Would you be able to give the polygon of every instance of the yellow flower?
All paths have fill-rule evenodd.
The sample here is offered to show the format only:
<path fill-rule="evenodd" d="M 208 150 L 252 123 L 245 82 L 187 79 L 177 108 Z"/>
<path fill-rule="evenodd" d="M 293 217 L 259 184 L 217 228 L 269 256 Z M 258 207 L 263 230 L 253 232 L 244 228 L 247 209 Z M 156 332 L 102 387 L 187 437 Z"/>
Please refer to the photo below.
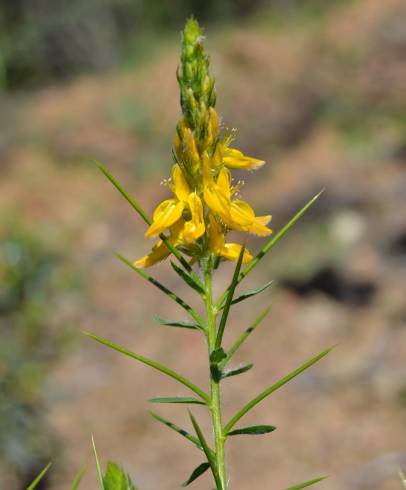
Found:
<path fill-rule="evenodd" d="M 242 245 L 235 243 L 225 243 L 224 233 L 221 227 L 214 217 L 210 213 L 209 217 L 210 227 L 210 246 L 211 252 L 215 255 L 220 256 L 228 260 L 237 261 L 241 253 Z M 249 251 L 245 248 L 243 258 L 243 263 L 247 263 L 253 258 Z"/>
<path fill-rule="evenodd" d="M 188 184 L 179 165 L 175 164 L 172 170 L 172 180 L 171 189 L 175 195 L 175 198 L 167 199 L 158 205 L 153 214 L 153 221 L 145 235 L 148 238 L 160 235 L 164 230 L 168 229 L 183 217 L 185 218 L 182 232 L 184 243 L 190 243 L 196 240 L 205 233 L 205 228 L 203 214 L 203 206 L 200 198 L 196 192 L 190 192 Z"/>
<path fill-rule="evenodd" d="M 170 251 L 161 238 L 152 248 L 151 252 L 137 260 L 133 264 L 134 266 L 140 268 L 146 268 L 151 266 L 165 259 L 170 255 Z M 182 233 L 184 225 L 183 219 L 180 219 L 177 223 L 170 228 L 170 234 L 168 240 L 172 245 L 176 247 L 182 243 Z"/>
<path fill-rule="evenodd" d="M 229 168 L 246 169 L 255 169 L 260 167 L 264 165 L 265 161 L 244 155 L 242 152 L 237 149 L 227 147 L 222 150 L 222 160 L 223 164 Z"/>
<path fill-rule="evenodd" d="M 261 236 L 266 236 L 272 233 L 272 230 L 266 226 L 272 216 L 256 216 L 253 210 L 249 204 L 242 200 L 232 200 L 233 190 L 231 186 L 231 179 L 229 171 L 224 166 L 220 171 L 216 182 L 211 172 L 210 161 L 206 153 L 203 156 L 203 193 L 205 202 L 212 212 L 219 215 L 226 225 L 230 228 L 238 231 L 242 231 Z"/>

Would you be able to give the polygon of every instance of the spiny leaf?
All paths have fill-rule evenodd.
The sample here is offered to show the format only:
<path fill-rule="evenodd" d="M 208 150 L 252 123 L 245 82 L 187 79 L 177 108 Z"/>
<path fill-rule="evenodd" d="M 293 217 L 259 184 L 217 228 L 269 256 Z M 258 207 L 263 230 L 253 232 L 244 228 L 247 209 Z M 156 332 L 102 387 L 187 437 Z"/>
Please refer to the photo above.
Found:
<path fill-rule="evenodd" d="M 36 488 L 47 472 L 52 464 L 53 463 L 48 463 L 45 467 L 38 475 L 34 480 L 27 488 L 27 490 L 33 490 Z"/>
<path fill-rule="evenodd" d="M 179 276 L 182 280 L 201 295 L 205 294 L 205 290 L 200 281 L 197 281 L 190 275 L 182 269 L 176 265 L 173 261 L 170 261 L 171 265 L 173 269 Z"/>
<path fill-rule="evenodd" d="M 290 487 L 287 489 L 285 490 L 299 490 L 310 486 L 320 482 L 326 478 L 327 477 L 321 477 L 305 482 L 304 482 L 294 486 Z"/>
<path fill-rule="evenodd" d="M 210 467 L 210 465 L 208 462 L 204 462 L 194 469 L 194 470 L 190 476 L 186 481 L 182 483 L 181 487 L 185 487 L 187 486 L 194 481 L 200 476 L 206 472 Z"/>
<path fill-rule="evenodd" d="M 91 437 L 92 441 L 92 445 L 96 466 L 100 488 L 102 490 L 106 490 L 104 486 L 104 482 L 103 475 L 100 462 L 99 460 L 97 451 L 93 435 Z"/>
<path fill-rule="evenodd" d="M 199 439 L 180 427 L 164 418 L 154 412 L 150 411 L 150 413 L 155 419 L 184 437 L 194 444 L 198 449 L 203 450 L 201 445 Z"/>
<path fill-rule="evenodd" d="M 116 253 L 117 258 L 127 265 L 143 278 L 155 286 L 177 303 L 184 309 L 188 312 L 191 317 L 196 320 L 199 324 L 203 325 L 205 323 L 203 321 L 196 311 L 189 305 L 177 295 L 147 273 L 145 270 L 135 267 L 132 262 L 121 255 Z"/>
<path fill-rule="evenodd" d="M 332 347 L 325 350 L 290 373 L 262 392 L 256 397 L 248 403 L 235 415 L 232 418 L 226 425 L 224 429 L 227 434 L 233 426 L 249 411 L 260 402 L 265 398 L 283 386 L 295 377 L 300 374 L 325 356 L 334 348 Z"/>
<path fill-rule="evenodd" d="M 88 332 L 84 332 L 88 337 L 102 344 L 127 356 L 137 360 L 175 379 L 182 384 L 190 389 L 202 398 L 205 402 L 209 402 L 210 398 L 203 390 L 198 387 L 193 383 L 181 375 L 167 367 L 162 365 L 159 363 L 143 356 L 135 353 L 119 345 L 97 336 L 93 334 Z"/>
<path fill-rule="evenodd" d="M 226 434 L 229 436 L 236 435 L 259 435 L 266 434 L 272 432 L 277 429 L 276 428 L 276 427 L 269 425 L 255 425 L 257 426 L 252 426 L 236 429 Z"/>
<path fill-rule="evenodd" d="M 147 400 L 152 403 L 157 403 L 188 404 L 194 404 L 205 405 L 207 404 L 203 401 L 192 397 L 158 397 L 154 398 Z"/>
<path fill-rule="evenodd" d="M 81 468 L 75 477 L 71 485 L 70 490 L 77 490 L 79 487 L 81 481 L 86 471 L 86 467 L 85 466 Z"/>
<path fill-rule="evenodd" d="M 250 370 L 254 365 L 255 364 L 251 363 L 241 366 L 241 367 L 226 371 L 223 371 L 221 377 L 224 378 L 235 376 L 246 372 Z"/>
<path fill-rule="evenodd" d="M 216 461 L 213 452 L 206 442 L 204 435 L 192 413 L 189 410 L 189 415 L 193 426 L 207 459 L 212 471 L 214 478 L 219 489 L 222 489 L 223 487 L 221 480 L 218 473 Z"/>
<path fill-rule="evenodd" d="M 273 281 L 270 281 L 263 286 L 259 288 L 248 290 L 238 295 L 232 300 L 231 304 L 233 305 L 243 301 L 260 293 L 264 291 L 270 287 L 273 283 Z"/>
<path fill-rule="evenodd" d="M 104 480 L 105 489 L 108 490 L 137 490 L 136 489 L 129 476 L 125 474 L 124 470 L 120 466 L 113 462 L 109 461 L 107 465 L 107 468 Z"/>
<path fill-rule="evenodd" d="M 247 338 L 251 334 L 267 315 L 272 307 L 268 306 L 267 308 L 263 310 L 253 322 L 241 335 L 228 351 L 227 350 L 226 358 L 221 362 L 220 367 L 223 368 L 229 361 L 241 345 Z"/>
<path fill-rule="evenodd" d="M 239 284 L 258 263 L 267 253 L 270 249 L 274 247 L 278 242 L 296 223 L 317 200 L 324 190 L 322 190 L 306 203 L 301 209 L 279 232 L 275 234 L 253 259 L 249 262 L 242 272 L 238 276 L 237 284 Z M 231 284 L 224 293 L 220 297 L 216 305 L 222 305 L 228 294 L 231 288 Z"/>
<path fill-rule="evenodd" d="M 243 245 L 241 249 L 239 257 L 236 265 L 231 283 L 229 287 L 228 292 L 222 314 L 220 322 L 217 333 L 215 345 L 218 349 L 221 345 L 226 323 L 236 287 L 238 283 L 238 279 L 241 268 L 243 258 L 245 251 L 245 245 Z"/>
<path fill-rule="evenodd" d="M 201 326 L 197 324 L 190 321 L 178 320 L 170 320 L 164 319 L 158 316 L 155 316 L 154 319 L 161 325 L 173 327 L 185 328 L 190 329 L 198 330 L 202 330 Z"/>

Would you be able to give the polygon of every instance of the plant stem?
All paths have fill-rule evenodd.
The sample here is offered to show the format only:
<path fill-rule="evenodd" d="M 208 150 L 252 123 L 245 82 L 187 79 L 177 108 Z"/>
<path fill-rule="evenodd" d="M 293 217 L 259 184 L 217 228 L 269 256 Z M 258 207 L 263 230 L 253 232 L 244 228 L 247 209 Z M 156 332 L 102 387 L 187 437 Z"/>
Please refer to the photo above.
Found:
<path fill-rule="evenodd" d="M 227 486 L 227 478 L 226 474 L 224 446 L 225 440 L 222 423 L 221 404 L 221 399 L 220 380 L 215 378 L 214 374 L 210 368 L 211 399 L 210 410 L 211 409 L 213 430 L 215 442 L 215 453 L 218 476 L 222 487 L 216 490 L 226 490 Z M 209 359 L 211 354 L 216 347 L 216 320 L 215 305 L 213 304 L 212 289 L 212 266 L 210 260 L 205 267 L 205 285 L 206 291 L 205 302 L 207 321 L 207 329 L 208 341 Z"/>

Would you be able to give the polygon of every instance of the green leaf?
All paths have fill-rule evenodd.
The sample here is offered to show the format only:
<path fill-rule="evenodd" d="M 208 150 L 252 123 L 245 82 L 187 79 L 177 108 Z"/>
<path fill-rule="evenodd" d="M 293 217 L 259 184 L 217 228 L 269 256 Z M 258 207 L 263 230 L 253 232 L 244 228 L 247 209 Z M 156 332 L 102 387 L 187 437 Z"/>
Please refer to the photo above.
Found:
<path fill-rule="evenodd" d="M 220 490 L 222 490 L 223 486 L 220 477 L 218 473 L 217 466 L 213 451 L 208 445 L 206 441 L 202 431 L 192 413 L 189 410 L 189 415 L 193 426 L 197 436 L 199 440 L 211 469 L 218 488 Z"/>
<path fill-rule="evenodd" d="M 203 474 L 210 468 L 210 464 L 208 462 L 204 462 L 194 469 L 194 470 L 190 476 L 186 481 L 182 483 L 181 487 L 185 487 L 187 486 L 194 481 Z"/>
<path fill-rule="evenodd" d="M 176 432 L 187 439 L 195 445 L 198 449 L 203 450 L 203 449 L 200 443 L 199 439 L 194 436 L 187 431 L 181 428 L 175 424 L 171 422 L 157 414 L 151 411 L 150 412 L 150 413 L 155 419 Z"/>
<path fill-rule="evenodd" d="M 77 490 L 79 487 L 81 481 L 86 471 L 86 466 L 85 466 L 81 468 L 75 477 L 71 485 L 70 490 Z"/>
<path fill-rule="evenodd" d="M 274 281 L 272 280 L 267 283 L 263 286 L 259 288 L 248 290 L 238 295 L 232 300 L 231 304 L 233 305 L 243 301 L 260 293 L 264 291 L 270 287 L 273 283 Z"/>
<path fill-rule="evenodd" d="M 221 377 L 224 378 L 230 377 L 245 373 L 246 372 L 250 370 L 254 365 L 255 364 L 252 363 L 241 366 L 241 367 L 226 371 L 223 371 Z"/>
<path fill-rule="evenodd" d="M 238 435 L 259 435 L 266 434 L 272 432 L 277 429 L 276 428 L 276 427 L 269 425 L 255 425 L 257 426 L 253 426 L 237 429 L 236 429 L 228 433 L 227 432 L 227 436 Z"/>
<path fill-rule="evenodd" d="M 232 418 L 226 425 L 224 430 L 227 434 L 231 429 L 244 415 L 265 398 L 283 386 L 295 377 L 310 367 L 328 354 L 333 348 L 332 347 L 325 350 L 290 373 L 262 392 L 256 397 L 248 403 L 235 415 Z"/>
<path fill-rule="evenodd" d="M 107 169 L 107 168 L 100 163 L 96 162 L 96 164 L 99 169 L 104 175 L 113 185 L 121 194 L 136 211 L 145 222 L 149 225 L 153 222 L 151 220 L 141 206 L 127 193 L 121 185 Z"/>
<path fill-rule="evenodd" d="M 324 480 L 327 477 L 321 477 L 305 482 L 304 482 L 294 486 L 288 488 L 285 490 L 299 490 L 308 487 Z"/>
<path fill-rule="evenodd" d="M 190 321 L 178 320 L 170 320 L 164 319 L 158 316 L 153 317 L 160 325 L 174 327 L 184 328 L 198 330 L 202 330 L 201 326 L 198 324 L 194 323 Z"/>
<path fill-rule="evenodd" d="M 193 308 L 189 305 L 177 295 L 147 273 L 145 270 L 135 267 L 132 262 L 121 255 L 116 253 L 117 258 L 132 269 L 138 274 L 146 280 L 155 286 L 163 292 L 174 301 L 179 304 L 182 308 L 186 310 L 192 318 L 196 320 L 200 325 L 204 326 L 204 321 Z"/>
<path fill-rule="evenodd" d="M 182 384 L 187 387 L 198 395 L 207 403 L 210 401 L 210 397 L 203 390 L 198 387 L 193 383 L 181 375 L 167 367 L 162 365 L 159 363 L 143 356 L 135 353 L 119 345 L 97 336 L 93 334 L 88 332 L 84 332 L 88 337 L 106 346 L 138 361 L 150 366 L 159 371 L 176 380 Z"/>
<path fill-rule="evenodd" d="M 191 397 L 157 397 L 155 398 L 149 399 L 148 401 L 152 403 L 160 403 L 181 404 L 193 404 L 206 405 L 206 403 L 198 399 Z"/>
<path fill-rule="evenodd" d="M 247 265 L 242 272 L 238 276 L 237 284 L 239 284 L 258 263 L 279 241 L 296 223 L 317 200 L 324 190 L 322 190 L 306 203 L 301 209 L 279 232 L 274 235 L 260 251 Z M 222 305 L 228 294 L 231 287 L 231 284 L 224 293 L 220 297 L 217 303 L 218 306 Z"/>
<path fill-rule="evenodd" d="M 104 479 L 105 490 L 136 490 L 136 488 L 129 477 L 123 470 L 120 466 L 113 462 L 108 462 L 107 467 L 106 473 Z"/>
<path fill-rule="evenodd" d="M 272 306 L 268 306 L 267 308 L 263 310 L 253 322 L 241 335 L 229 350 L 227 351 L 226 358 L 221 362 L 220 367 L 223 368 L 229 361 L 241 345 L 247 338 L 257 327 L 268 314 Z"/>
<path fill-rule="evenodd" d="M 205 290 L 203 286 L 200 281 L 196 281 L 193 277 L 186 272 L 175 264 L 173 261 L 170 261 L 171 265 L 173 269 L 179 276 L 182 280 L 201 295 L 205 294 Z"/>
<path fill-rule="evenodd" d="M 221 345 L 226 323 L 236 287 L 238 283 L 238 279 L 241 268 L 243 258 L 245 251 L 245 245 L 243 245 L 240 252 L 238 260 L 236 265 L 231 283 L 229 287 L 228 292 L 222 314 L 220 322 L 217 333 L 215 345 L 218 349 Z"/>
<path fill-rule="evenodd" d="M 52 463 L 48 463 L 45 467 L 38 475 L 34 480 L 27 488 L 27 490 L 34 490 L 38 485 L 45 475 L 49 469 L 51 467 Z"/>
<path fill-rule="evenodd" d="M 100 488 L 102 490 L 106 490 L 104 486 L 104 481 L 100 462 L 98 456 L 96 447 L 93 435 L 92 436 L 92 445 L 96 466 Z"/>

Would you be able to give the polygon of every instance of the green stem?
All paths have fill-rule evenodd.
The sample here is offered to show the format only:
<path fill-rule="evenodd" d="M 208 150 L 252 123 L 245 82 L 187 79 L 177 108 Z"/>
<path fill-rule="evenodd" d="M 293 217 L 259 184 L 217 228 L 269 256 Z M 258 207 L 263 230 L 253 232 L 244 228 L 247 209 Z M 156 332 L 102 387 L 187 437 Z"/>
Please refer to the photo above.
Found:
<path fill-rule="evenodd" d="M 225 464 L 225 454 L 224 449 L 225 441 L 225 437 L 222 424 L 221 399 L 220 380 L 214 377 L 212 370 L 210 370 L 211 400 L 210 408 L 212 416 L 212 421 L 215 444 L 215 455 L 218 475 L 222 486 L 216 490 L 226 490 L 227 486 L 227 478 Z M 212 264 L 209 260 L 205 268 L 205 289 L 206 287 L 205 303 L 207 319 L 207 332 L 209 355 L 216 349 L 216 320 L 215 305 L 213 304 L 212 287 Z"/>

